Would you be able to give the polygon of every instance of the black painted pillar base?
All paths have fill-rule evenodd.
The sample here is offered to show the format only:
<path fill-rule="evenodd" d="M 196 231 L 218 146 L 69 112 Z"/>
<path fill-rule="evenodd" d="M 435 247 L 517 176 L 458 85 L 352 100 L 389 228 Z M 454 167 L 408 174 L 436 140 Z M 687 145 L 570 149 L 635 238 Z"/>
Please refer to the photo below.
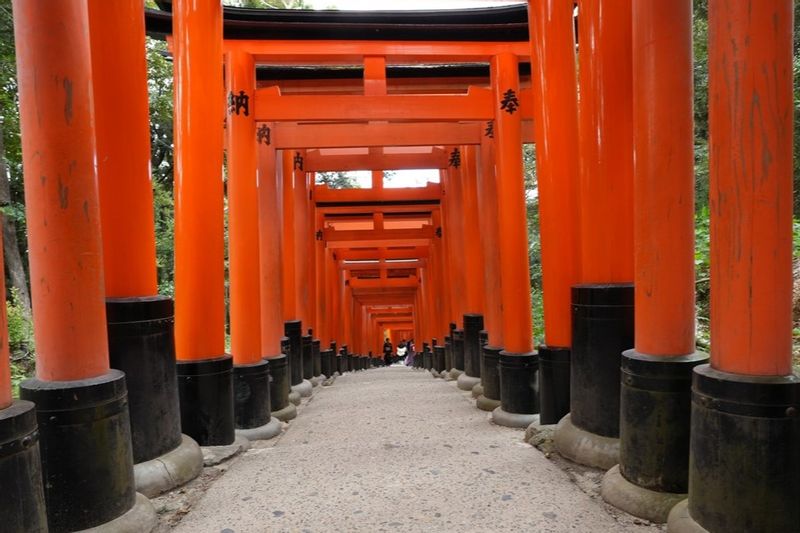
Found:
<path fill-rule="evenodd" d="M 309 380 L 314 376 L 313 369 L 313 349 L 312 342 L 313 338 L 309 329 L 309 334 L 301 336 L 302 364 L 302 378 L 305 380 Z"/>
<path fill-rule="evenodd" d="M 428 371 L 432 370 L 433 366 L 433 355 L 431 351 L 429 346 L 426 344 L 423 349 L 423 368 Z"/>
<path fill-rule="evenodd" d="M 19 400 L 4 409 L 0 409 L 0 486 L 10 490 L 0 498 L 0 517 L 2 517 L 2 530 L 9 533 L 47 533 L 47 519 L 42 481 L 42 472 L 35 406 L 31 402 Z"/>
<path fill-rule="evenodd" d="M 321 374 L 325 375 L 328 378 L 332 377 L 335 371 L 333 365 L 334 361 L 333 360 L 334 354 L 332 349 L 321 350 L 320 353 Z"/>
<path fill-rule="evenodd" d="M 232 356 L 226 355 L 218 358 L 190 361 L 178 361 L 177 370 L 181 415 L 182 432 L 193 438 L 201 446 L 227 445 L 233 443 L 235 437 Z"/>
<path fill-rule="evenodd" d="M 289 400 L 288 396 L 290 391 L 289 377 L 288 356 L 282 355 L 266 358 L 269 362 L 270 385 L 269 389 L 270 397 L 270 405 L 271 411 L 276 412 L 289 406 Z"/>
<path fill-rule="evenodd" d="M 539 412 L 537 375 L 538 371 L 538 355 L 534 352 L 520 354 L 501 351 L 499 355 L 498 367 L 501 407 L 506 413 L 523 414 L 535 414 Z"/>
<path fill-rule="evenodd" d="M 444 339 L 445 361 L 445 366 L 448 373 L 453 367 L 453 351 L 452 340 L 449 336 L 445 336 Z"/>
<path fill-rule="evenodd" d="M 434 349 L 433 357 L 432 361 L 433 365 L 433 369 L 440 374 L 446 372 L 445 357 L 445 347 L 440 345 L 436 345 Z"/>
<path fill-rule="evenodd" d="M 182 442 L 181 427 L 174 346 L 174 305 L 171 298 L 164 296 L 133 298 L 108 298 L 106 302 L 110 366 L 125 373 L 131 430 L 133 457 L 135 464 L 151 460 L 177 448 Z"/>
<path fill-rule="evenodd" d="M 464 330 L 460 329 L 454 329 L 452 330 L 453 360 L 454 369 L 458 370 L 463 372 L 465 367 L 464 340 Z"/>
<path fill-rule="evenodd" d="M 479 409 L 490 412 L 500 405 L 500 385 L 499 370 L 498 366 L 501 348 L 493 346 L 486 345 L 482 347 L 481 367 L 481 384 L 483 388 L 483 394 L 477 398 L 476 405 Z"/>
<path fill-rule="evenodd" d="M 554 347 L 542 345 L 538 348 L 539 360 L 539 390 L 540 424 L 544 425 L 555 424 L 570 411 L 570 365 L 571 353 L 569 348 L 563 347 Z"/>
<path fill-rule="evenodd" d="M 607 502 L 629 513 L 656 523 L 665 523 L 672 507 L 684 497 L 688 489 L 689 440 L 691 405 L 691 381 L 694 367 L 707 362 L 708 357 L 704 352 L 675 357 L 649 356 L 629 350 L 623 353 L 622 363 L 619 465 L 608 472 L 603 479 L 601 494 Z"/>
<path fill-rule="evenodd" d="M 632 348 L 634 344 L 634 289 L 632 284 L 589 284 L 573 286 L 572 291 L 572 314 L 573 334 L 571 368 L 571 390 L 570 409 L 571 421 L 577 428 L 604 437 L 619 438 L 620 390 L 620 371 L 622 352 Z"/>
<path fill-rule="evenodd" d="M 48 524 L 50 533 L 82 530 L 102 525 L 122 516 L 135 506 L 136 498 L 127 393 L 123 371 L 112 369 L 106 374 L 85 380 L 48 382 L 37 379 L 28 379 L 19 386 L 22 398 L 35 403 L 40 439 L 41 463 Z"/>
<path fill-rule="evenodd" d="M 694 368 L 691 413 L 688 516 L 683 517 L 711 532 L 740 533 L 797 531 L 800 523 L 800 393 L 800 380 L 794 375 L 770 377 L 748 376 L 719 372 L 706 364 Z M 677 506 L 670 515 L 668 531 L 676 531 L 681 517 Z"/>
<path fill-rule="evenodd" d="M 297 320 L 284 322 L 284 331 L 285 335 L 288 340 L 286 353 L 289 359 L 290 377 L 290 385 L 295 386 L 301 384 L 303 380 L 303 372 L 302 335 L 302 326 L 301 321 Z"/>
<path fill-rule="evenodd" d="M 484 326 L 484 320 L 482 315 L 478 314 L 464 314 L 463 319 L 464 328 L 463 330 L 464 342 L 463 346 L 464 356 L 464 364 L 463 368 L 466 376 L 481 378 L 480 357 L 481 349 L 480 334 Z"/>
<path fill-rule="evenodd" d="M 234 413 L 236 429 L 249 429 L 263 426 L 270 422 L 271 418 L 270 383 L 269 361 L 265 359 L 256 363 L 244 365 L 234 365 L 233 370 L 234 392 Z"/>
<path fill-rule="evenodd" d="M 312 339 L 312 356 L 313 378 L 322 375 L 321 352 L 321 343 L 319 339 Z M 328 376 L 326 373 L 326 377 Z"/>

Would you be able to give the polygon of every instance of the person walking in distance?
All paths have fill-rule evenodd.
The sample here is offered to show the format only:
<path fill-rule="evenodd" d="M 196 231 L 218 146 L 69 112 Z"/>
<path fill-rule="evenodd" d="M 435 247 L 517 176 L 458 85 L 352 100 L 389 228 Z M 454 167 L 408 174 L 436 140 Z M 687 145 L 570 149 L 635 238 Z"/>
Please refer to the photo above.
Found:
<path fill-rule="evenodd" d="M 387 339 L 386 337 L 383 347 L 384 362 L 387 367 L 392 364 L 392 357 L 393 347 L 388 337 Z"/>

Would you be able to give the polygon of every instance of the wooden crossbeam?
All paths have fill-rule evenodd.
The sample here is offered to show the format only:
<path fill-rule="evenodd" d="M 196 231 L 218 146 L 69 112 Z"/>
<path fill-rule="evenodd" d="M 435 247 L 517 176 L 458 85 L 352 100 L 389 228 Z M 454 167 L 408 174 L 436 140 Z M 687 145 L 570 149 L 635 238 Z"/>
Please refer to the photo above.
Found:
<path fill-rule="evenodd" d="M 529 41 L 511 42 L 428 41 L 311 40 L 225 40 L 223 47 L 225 51 L 236 50 L 253 54 L 257 63 L 276 65 L 361 65 L 365 56 L 384 56 L 388 65 L 422 64 L 487 63 L 494 56 L 501 53 L 509 53 L 517 55 L 521 61 L 527 61 L 530 55 L 530 45 Z"/>

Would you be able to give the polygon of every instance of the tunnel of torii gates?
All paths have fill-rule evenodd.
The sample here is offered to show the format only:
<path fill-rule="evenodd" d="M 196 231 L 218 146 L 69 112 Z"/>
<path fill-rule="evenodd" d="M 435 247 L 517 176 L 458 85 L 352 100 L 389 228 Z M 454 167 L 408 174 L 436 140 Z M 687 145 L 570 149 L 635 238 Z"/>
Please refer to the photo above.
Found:
<path fill-rule="evenodd" d="M 144 11 L 142 0 L 13 0 L 37 374 L 20 385 L 20 400 L 12 399 L 5 338 L 0 372 L 0 474 L 2 531 L 149 531 L 156 518 L 149 498 L 195 477 L 203 466 L 200 446 L 228 446 L 242 438 L 272 438 L 297 413 L 295 405 L 337 375 L 378 365 L 384 337 L 414 339 L 419 353 L 413 364 L 470 391 L 498 425 L 556 424 L 556 449 L 571 461 L 607 470 L 601 493 L 613 505 L 682 532 L 800 531 L 800 454 L 797 380 L 791 368 L 792 219 L 792 0 L 709 0 L 709 69 L 712 353 L 695 350 L 693 223 L 692 8 L 690 0 L 578 0 L 535 0 L 511 7 L 425 12 L 311 12 L 223 9 L 218 1 L 175 0 Z M 144 37 L 147 33 L 170 41 L 175 77 L 175 298 L 157 294 Z M 544 301 L 544 345 L 533 346 L 522 145 L 536 143 Z M 315 172 L 372 170 L 372 189 L 335 190 L 315 184 Z M 384 170 L 431 169 L 440 180 L 419 188 L 383 188 Z M 230 352 L 226 351 L 224 215 L 227 196 Z"/>

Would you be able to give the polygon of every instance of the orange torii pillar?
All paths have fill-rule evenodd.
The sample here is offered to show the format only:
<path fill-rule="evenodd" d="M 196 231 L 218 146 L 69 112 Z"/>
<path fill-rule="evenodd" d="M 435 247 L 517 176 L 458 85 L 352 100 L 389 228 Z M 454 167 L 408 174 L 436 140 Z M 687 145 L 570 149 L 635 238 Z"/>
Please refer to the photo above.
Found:
<path fill-rule="evenodd" d="M 293 184 L 294 218 L 293 227 L 294 231 L 295 277 L 296 281 L 295 294 L 297 301 L 297 316 L 303 326 L 308 327 L 313 323 L 310 314 L 310 265 L 313 255 L 309 255 L 309 248 L 312 244 L 313 235 L 309 218 L 309 197 L 308 174 L 305 170 L 305 151 L 300 151 L 295 153 L 293 160 L 294 179 Z M 302 381 L 297 389 L 303 398 L 311 395 L 313 388 L 311 381 L 313 374 L 312 349 L 312 330 L 308 329 L 306 333 L 301 334 L 301 367 Z"/>
<path fill-rule="evenodd" d="M 272 145 L 271 134 L 271 124 L 262 123 L 258 125 L 255 134 L 258 147 L 258 164 L 257 185 L 258 207 L 258 228 L 260 315 L 260 340 L 262 356 L 269 361 L 270 387 L 270 408 L 273 416 L 284 422 L 295 418 L 297 413 L 295 405 L 289 401 L 290 383 L 289 357 L 281 352 L 281 342 L 284 335 L 282 281 L 283 260 L 281 216 L 283 168 L 276 150 Z"/>
<path fill-rule="evenodd" d="M 793 117 L 792 64 L 793 1 L 787 0 L 742 0 L 735 2 L 709 1 L 709 89 L 711 256 L 711 364 L 695 367 L 693 379 L 688 500 L 675 507 L 669 517 L 668 531 L 719 531 L 738 533 L 757 531 L 797 531 L 800 520 L 800 442 L 800 383 L 792 368 L 792 163 Z"/>
<path fill-rule="evenodd" d="M 480 334 L 484 327 L 483 309 L 484 299 L 483 256 L 480 239 L 480 223 L 477 214 L 478 210 L 477 179 L 477 149 L 473 146 L 461 146 L 461 167 L 460 177 L 461 199 L 458 214 L 460 218 L 462 234 L 462 252 L 460 259 L 464 266 L 463 309 L 464 351 L 464 373 L 458 377 L 457 386 L 462 390 L 472 391 L 474 398 L 480 396 L 483 392 L 481 384 L 481 346 Z"/>
<path fill-rule="evenodd" d="M 705 353 L 695 353 L 694 242 L 694 183 L 692 85 L 692 1 L 640 0 L 633 3 L 633 79 L 635 174 L 635 349 L 624 352 L 622 362 L 620 433 L 620 464 L 609 471 L 603 479 L 602 494 L 605 500 L 637 516 L 659 523 L 666 522 L 670 508 L 681 499 L 688 489 L 688 457 L 692 369 L 709 358 Z"/>
<path fill-rule="evenodd" d="M 579 4 L 580 21 L 579 26 L 580 97 L 579 102 L 580 202 L 581 282 L 572 288 L 572 333 L 570 413 L 561 420 L 555 436 L 556 445 L 562 455 L 581 464 L 608 469 L 619 461 L 620 360 L 622 352 L 634 346 L 633 233 L 633 158 L 631 34 L 631 0 L 581 0 Z"/>
<path fill-rule="evenodd" d="M 301 214 L 298 209 L 298 203 L 295 198 L 298 180 L 304 179 L 302 152 L 285 150 L 282 157 L 283 191 L 282 197 L 283 259 L 283 296 L 284 333 L 287 340 L 290 374 L 290 401 L 296 405 L 300 404 L 302 396 L 309 396 L 311 392 L 311 382 L 303 383 L 302 324 L 297 287 L 302 281 L 297 278 L 298 269 L 295 264 L 302 255 L 297 250 L 302 247 L 302 240 L 298 240 L 296 227 Z"/>
<path fill-rule="evenodd" d="M 41 472 L 41 462 L 35 406 L 31 401 L 13 399 L 10 370 L 10 356 L 8 342 L 8 324 L 6 306 L 0 307 L 0 449 L 6 448 L 10 451 L 0 456 L 0 487 L 14 487 L 14 495 L 8 494 L 0 500 L 0 514 L 3 518 L 4 528 L 10 533 L 22 533 L 47 530 L 47 520 Z M 0 301 L 6 302 L 5 278 L 3 275 L 0 279 Z M 0 258 L 2 258 L 2 249 L 0 245 Z"/>
<path fill-rule="evenodd" d="M 315 354 L 314 364 L 315 378 L 319 384 L 323 382 L 332 375 L 323 371 L 323 361 L 328 355 L 327 341 L 330 337 L 328 326 L 328 318 L 330 311 L 330 304 L 326 287 L 327 277 L 325 259 L 327 251 L 320 232 L 323 228 L 324 220 L 321 210 L 316 209 L 315 201 L 312 197 L 312 209 L 314 213 L 313 239 L 314 247 L 314 281 L 315 286 L 313 304 L 315 315 L 315 321 L 320 352 Z M 331 372 L 326 363 L 326 371 Z M 315 179 L 310 182 L 314 184 Z"/>
<path fill-rule="evenodd" d="M 457 221 L 460 198 L 457 169 L 461 164 L 460 147 L 450 148 L 449 165 L 447 169 L 440 170 L 440 178 L 443 185 L 443 194 L 441 202 L 441 212 L 433 214 L 434 225 L 441 234 L 442 240 L 439 247 L 440 253 L 440 282 L 439 286 L 443 299 L 442 305 L 443 309 L 444 329 L 442 338 L 435 337 L 431 339 L 431 347 L 439 344 L 445 348 L 450 341 L 450 346 L 446 353 L 450 355 L 448 363 L 446 357 L 447 377 L 456 380 L 463 373 L 464 365 L 463 343 L 459 344 L 457 349 L 453 338 L 458 331 L 458 337 L 463 338 L 463 330 L 458 327 L 457 317 L 462 314 L 461 299 L 463 295 L 463 264 L 459 252 L 463 233 Z"/>
<path fill-rule="evenodd" d="M 154 496 L 197 477 L 202 469 L 202 454 L 196 442 L 182 435 L 177 385 L 174 340 L 174 304 L 170 297 L 158 295 L 150 159 L 150 142 L 144 19 L 140 0 L 124 0 L 113 2 L 90 0 L 89 9 L 98 174 L 110 365 L 126 373 L 136 485 L 146 496 Z M 126 136 L 119 135 L 120 124 L 125 124 Z"/>
<path fill-rule="evenodd" d="M 269 361 L 263 358 L 261 338 L 260 256 L 252 251 L 259 249 L 259 202 L 257 181 L 258 153 L 258 141 L 255 117 L 252 106 L 255 89 L 255 64 L 252 56 L 239 50 L 226 54 L 226 91 L 228 95 L 227 120 L 228 209 L 229 255 L 229 305 L 231 352 L 234 362 L 233 374 L 234 388 L 234 417 L 237 434 L 253 440 L 274 438 L 282 430 L 281 421 L 271 415 Z"/>
<path fill-rule="evenodd" d="M 25 190 L 34 332 L 37 344 L 36 376 L 20 384 L 21 398 L 35 404 L 36 423 L 27 403 L 17 403 L 2 411 L 4 417 L 16 410 L 17 416 L 0 421 L 0 426 L 9 430 L 7 419 L 19 424 L 21 430 L 31 434 L 38 422 L 42 472 L 31 471 L 32 458 L 25 462 L 32 478 L 22 477 L 25 466 L 3 485 L 12 491 L 4 496 L 18 503 L 23 500 L 30 515 L 11 531 L 73 531 L 102 526 L 113 520 L 130 530 L 151 531 L 156 524 L 155 511 L 149 501 L 135 490 L 125 373 L 109 368 L 108 345 L 97 173 L 88 8 L 84 0 L 57 1 L 13 1 Z M 42 522 L 39 487 L 27 485 L 41 474 L 47 506 L 47 525 Z M 36 444 L 36 432 L 19 445 Z M 2 514 L 3 530 L 8 529 L 7 514 Z M 0 434 L 0 443 L 5 441 L 11 431 Z"/>
<path fill-rule="evenodd" d="M 555 424 L 570 411 L 570 369 L 572 324 L 571 317 L 571 287 L 579 281 L 579 261 L 580 247 L 578 194 L 579 162 L 575 153 L 578 142 L 578 113 L 573 5 L 557 0 L 530 1 L 528 9 L 532 40 L 532 86 L 534 94 L 537 179 L 539 198 L 544 310 L 544 344 L 538 348 L 539 370 L 540 424 Z"/>
<path fill-rule="evenodd" d="M 488 338 L 481 352 L 481 379 L 482 393 L 476 398 L 476 405 L 479 409 L 490 412 L 500 406 L 500 388 L 498 368 L 499 355 L 503 345 L 502 310 L 502 293 L 500 271 L 500 257 L 497 253 L 497 244 L 499 240 L 497 185 L 494 152 L 494 121 L 488 121 L 485 125 L 480 147 L 480 166 L 478 174 L 477 187 L 479 200 L 477 217 L 481 226 L 480 237 L 484 261 L 485 319 L 485 328 Z"/>
<path fill-rule="evenodd" d="M 175 262 L 176 348 L 183 431 L 203 445 L 226 445 L 234 442 L 232 358 L 225 354 L 224 249 L 224 191 L 220 174 L 223 154 L 224 87 L 222 77 L 222 12 L 220 3 L 210 2 L 201 4 L 187 0 L 174 2 L 175 96 Z"/>
<path fill-rule="evenodd" d="M 538 409 L 538 399 L 535 393 L 539 358 L 533 350 L 529 262 L 528 255 L 527 219 L 523 173 L 519 75 L 517 57 L 511 54 L 500 54 L 492 60 L 492 82 L 496 104 L 495 111 L 494 134 L 496 153 L 496 172 L 498 203 L 498 244 L 502 282 L 503 328 L 504 346 L 498 361 L 501 405 L 491 413 L 495 423 L 512 427 L 526 427 L 533 422 Z"/>

